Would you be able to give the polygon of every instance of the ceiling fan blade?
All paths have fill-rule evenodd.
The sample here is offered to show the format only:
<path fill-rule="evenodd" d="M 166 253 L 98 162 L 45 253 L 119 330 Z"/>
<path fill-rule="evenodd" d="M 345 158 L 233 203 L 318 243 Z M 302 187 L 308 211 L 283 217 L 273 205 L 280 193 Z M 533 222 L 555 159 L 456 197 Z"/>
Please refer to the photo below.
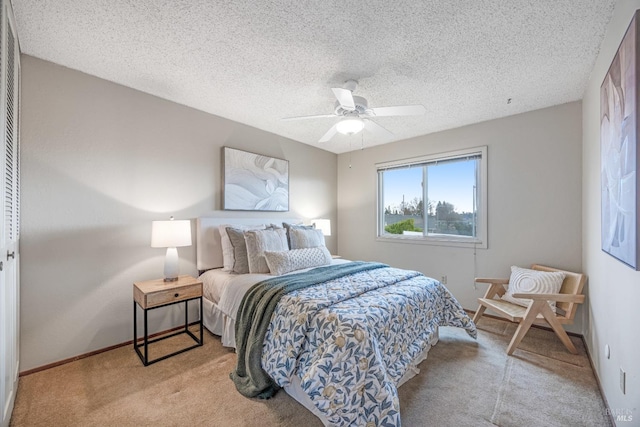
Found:
<path fill-rule="evenodd" d="M 343 108 L 349 110 L 355 110 L 355 105 L 352 93 L 350 90 L 341 88 L 331 88 L 338 101 Z"/>
<path fill-rule="evenodd" d="M 319 142 L 321 143 L 329 141 L 337 132 L 337 124 L 335 124 L 320 138 Z"/>
<path fill-rule="evenodd" d="M 364 120 L 365 125 L 365 129 L 369 131 L 375 135 L 382 138 L 389 138 L 394 136 L 394 134 L 385 128 L 371 120 Z"/>
<path fill-rule="evenodd" d="M 396 106 L 384 107 L 370 108 L 369 111 L 371 111 L 372 115 L 377 117 L 386 116 L 401 116 L 422 115 L 426 113 L 426 108 L 422 105 L 407 105 L 403 106 Z"/>
<path fill-rule="evenodd" d="M 300 116 L 283 118 L 280 120 L 285 121 L 306 120 L 306 119 L 327 118 L 334 118 L 337 116 L 334 114 L 328 114 L 324 115 Z"/>

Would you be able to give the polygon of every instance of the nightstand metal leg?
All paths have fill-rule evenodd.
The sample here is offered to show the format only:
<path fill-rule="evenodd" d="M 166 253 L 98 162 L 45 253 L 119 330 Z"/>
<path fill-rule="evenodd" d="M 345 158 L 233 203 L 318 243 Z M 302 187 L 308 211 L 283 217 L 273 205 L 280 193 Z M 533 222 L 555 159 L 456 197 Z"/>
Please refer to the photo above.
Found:
<path fill-rule="evenodd" d="M 145 308 L 144 313 L 144 358 L 143 362 L 146 367 L 149 363 L 148 362 L 149 358 L 148 357 L 148 318 L 147 311 Z"/>
<path fill-rule="evenodd" d="M 188 329 L 188 301 L 185 301 L 185 324 L 184 328 L 186 333 Z"/>
<path fill-rule="evenodd" d="M 133 341 L 134 349 L 137 353 L 139 352 L 137 344 L 137 311 L 136 304 L 137 304 L 134 300 L 133 305 L 133 330 L 134 328 Z"/>
<path fill-rule="evenodd" d="M 203 345 L 203 299 L 201 296 L 199 300 L 200 306 L 199 320 L 200 334 L 200 345 Z"/>
<path fill-rule="evenodd" d="M 144 313 L 144 334 L 143 338 L 144 356 L 140 349 L 141 345 L 138 341 L 137 327 L 138 329 L 137 320 L 137 304 L 134 300 L 133 311 L 133 329 L 134 327 L 133 343 L 134 349 L 145 366 L 149 365 L 148 358 L 148 343 L 149 345 L 148 335 L 147 310 L 143 309 Z"/>

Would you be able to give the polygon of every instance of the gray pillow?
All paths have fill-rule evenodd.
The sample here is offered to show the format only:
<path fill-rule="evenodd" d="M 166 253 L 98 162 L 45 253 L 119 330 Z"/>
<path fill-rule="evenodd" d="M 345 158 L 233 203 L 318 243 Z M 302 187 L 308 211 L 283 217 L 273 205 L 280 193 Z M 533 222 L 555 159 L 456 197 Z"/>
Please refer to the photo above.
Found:
<path fill-rule="evenodd" d="M 239 230 L 262 229 L 266 228 L 265 225 L 245 225 L 223 224 L 218 227 L 221 239 L 221 243 L 223 255 L 223 271 L 233 271 L 233 266 L 235 262 L 234 257 L 234 248 L 230 241 L 229 237 L 226 230 L 229 227 Z"/>
<path fill-rule="evenodd" d="M 265 251 L 287 251 L 288 247 L 285 228 L 278 229 L 256 230 L 246 231 L 244 234 L 246 245 L 249 270 L 250 273 L 270 273 L 264 254 Z"/>
<path fill-rule="evenodd" d="M 227 226 L 226 231 L 233 250 L 233 258 L 232 263 L 230 266 L 230 271 L 240 274 L 249 274 L 249 268 L 247 250 L 244 234 L 244 230 Z"/>
<path fill-rule="evenodd" d="M 291 246 L 290 234 L 290 230 L 293 229 L 313 229 L 315 228 L 315 224 L 310 225 L 296 224 L 292 224 L 283 222 L 282 224 L 285 230 L 286 230 L 288 247 L 291 249 L 293 249 Z"/>
<path fill-rule="evenodd" d="M 292 228 L 289 235 L 290 239 L 290 248 L 293 249 L 312 248 L 316 247 L 325 246 L 325 241 L 323 233 L 320 229 L 306 229 Z"/>

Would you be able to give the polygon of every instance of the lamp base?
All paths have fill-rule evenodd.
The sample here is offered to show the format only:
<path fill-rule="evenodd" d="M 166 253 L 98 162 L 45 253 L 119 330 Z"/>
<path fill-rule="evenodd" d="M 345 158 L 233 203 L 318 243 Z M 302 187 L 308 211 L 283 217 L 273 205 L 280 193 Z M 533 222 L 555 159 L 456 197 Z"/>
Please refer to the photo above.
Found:
<path fill-rule="evenodd" d="M 168 247 L 166 253 L 164 269 L 164 282 L 173 282 L 178 280 L 179 273 L 177 248 L 173 247 Z"/>

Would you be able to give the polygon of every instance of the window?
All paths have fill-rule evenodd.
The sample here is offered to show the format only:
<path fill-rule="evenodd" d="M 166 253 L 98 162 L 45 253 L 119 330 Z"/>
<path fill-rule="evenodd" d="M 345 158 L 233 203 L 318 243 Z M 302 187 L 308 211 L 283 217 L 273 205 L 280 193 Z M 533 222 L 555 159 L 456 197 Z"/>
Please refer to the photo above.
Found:
<path fill-rule="evenodd" d="M 487 247 L 487 210 L 486 206 L 487 146 L 435 155 L 377 164 L 378 178 L 378 239 L 443 245 Z"/>

